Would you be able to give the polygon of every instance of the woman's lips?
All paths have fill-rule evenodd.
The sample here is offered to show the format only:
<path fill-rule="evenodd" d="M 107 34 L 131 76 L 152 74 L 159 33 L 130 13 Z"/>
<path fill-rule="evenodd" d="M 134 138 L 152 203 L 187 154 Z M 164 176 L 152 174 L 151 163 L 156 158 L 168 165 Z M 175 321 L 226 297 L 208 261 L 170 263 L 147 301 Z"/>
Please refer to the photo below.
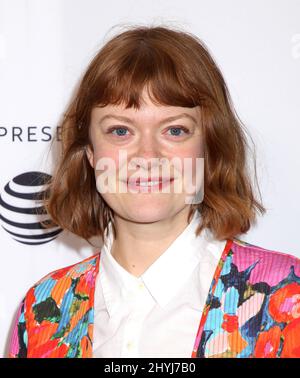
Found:
<path fill-rule="evenodd" d="M 169 186 L 174 180 L 173 176 L 172 178 L 135 178 L 130 180 L 130 177 L 127 181 L 127 185 L 128 189 L 132 189 L 141 191 L 146 192 L 161 190 L 165 187 Z"/>

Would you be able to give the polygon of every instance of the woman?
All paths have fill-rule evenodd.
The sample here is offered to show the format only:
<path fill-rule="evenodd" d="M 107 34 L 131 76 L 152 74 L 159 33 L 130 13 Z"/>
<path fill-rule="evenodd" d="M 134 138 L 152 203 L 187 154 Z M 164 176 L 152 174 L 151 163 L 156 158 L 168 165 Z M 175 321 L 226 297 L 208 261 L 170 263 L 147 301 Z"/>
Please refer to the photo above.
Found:
<path fill-rule="evenodd" d="M 247 167 L 247 142 L 243 126 L 236 115 L 222 74 L 205 46 L 197 37 L 185 32 L 162 27 L 132 27 L 109 40 L 91 62 L 67 110 L 62 126 L 62 142 L 63 154 L 50 184 L 49 197 L 44 199 L 46 208 L 54 223 L 88 240 L 94 236 L 102 236 L 104 243 L 100 251 L 81 262 L 50 273 L 30 288 L 20 305 L 11 340 L 9 357 L 300 357 L 300 260 L 293 255 L 272 251 L 244 242 L 237 238 L 248 231 L 255 221 L 257 212 L 264 213 L 266 208 L 255 198 Z M 192 190 L 185 184 L 192 184 Z"/>

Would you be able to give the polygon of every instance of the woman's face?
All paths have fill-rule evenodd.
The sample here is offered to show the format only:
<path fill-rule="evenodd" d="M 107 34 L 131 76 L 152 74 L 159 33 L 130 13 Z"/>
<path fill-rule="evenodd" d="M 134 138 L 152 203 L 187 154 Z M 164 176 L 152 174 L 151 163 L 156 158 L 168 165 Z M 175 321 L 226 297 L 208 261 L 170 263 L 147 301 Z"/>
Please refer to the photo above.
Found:
<path fill-rule="evenodd" d="M 97 188 L 101 195 L 116 215 L 135 222 L 153 222 L 172 217 L 185 207 L 190 206 L 190 201 L 195 195 L 196 191 L 195 186 L 203 183 L 203 146 L 201 137 L 200 118 L 200 107 L 189 108 L 157 105 L 151 102 L 145 90 L 143 96 L 143 104 L 139 110 L 132 108 L 126 109 L 122 106 L 109 105 L 103 108 L 95 107 L 91 113 L 90 138 L 93 149 L 88 147 L 87 154 L 90 164 L 94 168 Z M 138 184 L 137 177 L 145 183 Z"/>

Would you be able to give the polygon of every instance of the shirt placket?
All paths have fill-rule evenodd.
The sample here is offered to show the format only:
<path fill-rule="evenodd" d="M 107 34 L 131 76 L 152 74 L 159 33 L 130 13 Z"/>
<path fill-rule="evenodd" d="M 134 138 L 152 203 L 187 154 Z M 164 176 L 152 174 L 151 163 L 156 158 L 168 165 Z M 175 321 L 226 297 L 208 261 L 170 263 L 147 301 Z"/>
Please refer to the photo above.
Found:
<path fill-rule="evenodd" d="M 121 357 L 139 357 L 140 355 L 139 345 L 141 332 L 144 320 L 153 304 L 153 300 L 142 281 L 139 282 L 139 283 L 129 290 L 124 293 L 124 299 L 127 303 L 130 310 L 124 327 L 123 339 L 121 351 Z"/>

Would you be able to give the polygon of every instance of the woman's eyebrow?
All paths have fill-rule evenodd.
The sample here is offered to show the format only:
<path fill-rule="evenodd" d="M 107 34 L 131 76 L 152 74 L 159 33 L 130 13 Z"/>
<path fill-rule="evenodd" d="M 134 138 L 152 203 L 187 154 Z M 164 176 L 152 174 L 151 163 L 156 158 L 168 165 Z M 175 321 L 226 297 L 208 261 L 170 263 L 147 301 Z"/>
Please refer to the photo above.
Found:
<path fill-rule="evenodd" d="M 175 116 L 168 117 L 159 122 L 160 126 L 161 125 L 166 123 L 172 121 L 176 120 L 180 118 L 187 118 L 191 120 L 195 123 L 197 123 L 197 120 L 191 115 L 187 113 L 182 113 Z M 107 114 L 99 119 L 99 124 L 108 119 L 115 119 L 126 122 L 130 123 L 134 123 L 134 120 L 128 117 L 124 116 L 120 116 L 112 114 Z"/>

